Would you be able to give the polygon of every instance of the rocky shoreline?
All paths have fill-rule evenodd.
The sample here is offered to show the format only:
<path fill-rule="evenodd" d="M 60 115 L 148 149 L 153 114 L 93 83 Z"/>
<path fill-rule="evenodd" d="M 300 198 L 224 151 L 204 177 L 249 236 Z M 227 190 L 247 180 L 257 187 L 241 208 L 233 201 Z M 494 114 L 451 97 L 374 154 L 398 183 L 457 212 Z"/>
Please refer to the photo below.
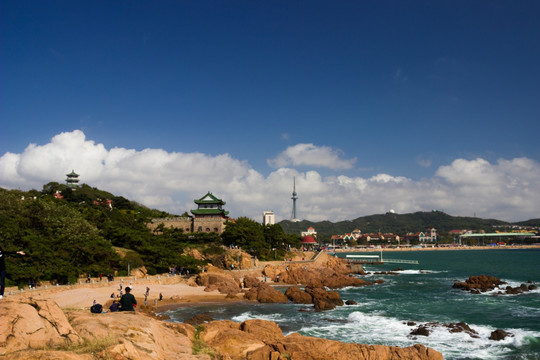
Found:
<path fill-rule="evenodd" d="M 240 323 L 225 320 L 217 321 L 209 319 L 187 323 L 173 323 L 165 321 L 156 314 L 167 306 L 207 300 L 223 301 L 297 302 L 314 304 L 314 310 L 321 311 L 345 304 L 338 293 L 325 288 L 335 289 L 347 286 L 366 286 L 375 284 L 350 275 L 351 271 L 343 260 L 325 254 L 310 262 L 276 262 L 265 266 L 260 270 L 244 271 L 226 271 L 212 266 L 205 272 L 188 280 L 186 284 L 170 284 L 174 288 L 182 287 L 183 295 L 174 295 L 163 283 L 177 279 L 160 278 L 159 283 L 152 285 L 154 297 L 161 289 L 166 295 L 161 303 L 152 298 L 148 305 L 140 305 L 136 313 L 113 313 L 91 314 L 86 306 L 79 309 L 69 298 L 75 296 L 89 296 L 90 287 L 65 291 L 43 291 L 8 297 L 0 303 L 0 312 L 4 321 L 0 322 L 0 357 L 7 359 L 132 359 L 217 359 L 221 360 L 252 359 L 263 360 L 302 359 L 443 359 L 439 352 L 419 344 L 406 348 L 378 345 L 363 345 L 309 337 L 295 333 L 285 336 L 274 321 L 250 320 Z M 273 288 L 271 284 L 291 285 L 285 294 Z M 111 290 L 97 286 L 93 289 L 103 294 Z M 80 300 L 91 303 L 91 297 Z M 142 290 L 140 280 L 135 287 Z M 187 287 L 193 289 L 189 296 Z"/>

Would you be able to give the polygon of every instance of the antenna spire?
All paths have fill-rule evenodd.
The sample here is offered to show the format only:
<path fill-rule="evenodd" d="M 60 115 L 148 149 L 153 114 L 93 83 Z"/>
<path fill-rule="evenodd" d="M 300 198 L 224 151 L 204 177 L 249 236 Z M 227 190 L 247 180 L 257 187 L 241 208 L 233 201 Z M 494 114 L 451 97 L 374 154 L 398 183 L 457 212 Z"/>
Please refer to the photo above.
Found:
<path fill-rule="evenodd" d="M 293 191 L 291 199 L 293 200 L 293 205 L 292 210 L 291 221 L 294 222 L 298 222 L 301 220 L 297 219 L 296 212 L 296 201 L 298 198 L 296 191 L 295 184 L 295 177 L 293 177 Z"/>

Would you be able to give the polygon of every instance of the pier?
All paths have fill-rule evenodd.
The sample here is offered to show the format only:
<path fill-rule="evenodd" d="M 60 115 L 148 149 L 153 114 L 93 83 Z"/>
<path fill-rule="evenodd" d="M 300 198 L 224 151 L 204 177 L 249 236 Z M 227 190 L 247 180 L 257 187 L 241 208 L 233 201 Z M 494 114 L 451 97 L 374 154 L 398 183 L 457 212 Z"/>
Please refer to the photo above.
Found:
<path fill-rule="evenodd" d="M 379 255 L 346 255 L 346 258 L 349 262 L 359 264 L 367 264 L 378 265 L 386 263 L 411 264 L 418 265 L 420 263 L 416 260 L 396 259 L 383 259 L 382 249 Z"/>

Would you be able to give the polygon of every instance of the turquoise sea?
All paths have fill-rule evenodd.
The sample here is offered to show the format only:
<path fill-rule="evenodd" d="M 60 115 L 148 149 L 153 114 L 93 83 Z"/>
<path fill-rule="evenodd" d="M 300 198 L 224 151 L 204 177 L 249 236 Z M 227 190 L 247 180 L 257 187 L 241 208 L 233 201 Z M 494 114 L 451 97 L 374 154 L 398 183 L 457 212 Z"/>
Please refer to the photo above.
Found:
<path fill-rule="evenodd" d="M 338 307 L 334 310 L 323 312 L 305 311 L 311 306 L 290 304 L 255 304 L 249 303 L 211 304 L 183 307 L 166 312 L 173 321 L 183 321 L 198 313 L 209 313 L 215 320 L 228 319 L 240 322 L 249 319 L 266 319 L 278 323 L 284 333 L 297 332 L 306 335 L 357 343 L 408 346 L 419 343 L 440 351 L 446 359 L 540 359 L 540 289 L 517 295 L 498 295 L 494 292 L 477 295 L 451 288 L 456 280 L 463 281 L 471 275 L 494 275 L 514 287 L 530 280 L 540 286 L 540 250 L 518 249 L 492 250 L 414 251 L 384 253 L 384 258 L 418 260 L 420 265 L 400 264 L 390 264 L 366 266 L 366 271 L 387 271 L 400 267 L 399 275 L 368 275 L 366 279 L 383 279 L 385 284 L 339 290 L 343 300 L 354 299 L 359 305 Z M 429 337 L 409 335 L 411 331 L 420 325 L 431 322 L 446 323 L 456 323 L 462 321 L 478 332 L 478 338 L 474 338 L 465 333 L 450 333 L 446 327 L 434 326 Z M 502 329 L 515 335 L 500 341 L 489 340 L 490 333 L 497 329 Z M 415 322 L 415 326 L 406 325 L 410 321 Z"/>

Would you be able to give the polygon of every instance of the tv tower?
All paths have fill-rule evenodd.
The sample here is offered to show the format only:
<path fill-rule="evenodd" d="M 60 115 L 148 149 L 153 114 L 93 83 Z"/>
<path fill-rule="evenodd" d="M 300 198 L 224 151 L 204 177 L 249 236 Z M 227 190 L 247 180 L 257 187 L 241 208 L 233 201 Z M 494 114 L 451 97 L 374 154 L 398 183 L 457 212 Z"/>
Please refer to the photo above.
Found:
<path fill-rule="evenodd" d="M 291 219 L 292 222 L 298 222 L 301 220 L 297 219 L 296 212 L 296 201 L 298 198 L 295 188 L 295 177 L 293 177 L 293 191 L 291 199 L 293 200 L 292 214 Z"/>

